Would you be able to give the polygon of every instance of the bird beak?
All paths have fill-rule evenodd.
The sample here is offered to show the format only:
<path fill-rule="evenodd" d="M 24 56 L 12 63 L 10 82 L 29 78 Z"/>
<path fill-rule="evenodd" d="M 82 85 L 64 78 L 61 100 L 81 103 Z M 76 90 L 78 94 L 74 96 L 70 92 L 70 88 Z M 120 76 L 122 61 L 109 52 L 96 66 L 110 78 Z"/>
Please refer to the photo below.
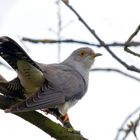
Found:
<path fill-rule="evenodd" d="M 95 57 L 99 56 L 103 56 L 102 55 L 101 53 L 95 53 Z"/>
<path fill-rule="evenodd" d="M 93 56 L 93 58 L 103 55 L 100 53 L 94 53 Z"/>

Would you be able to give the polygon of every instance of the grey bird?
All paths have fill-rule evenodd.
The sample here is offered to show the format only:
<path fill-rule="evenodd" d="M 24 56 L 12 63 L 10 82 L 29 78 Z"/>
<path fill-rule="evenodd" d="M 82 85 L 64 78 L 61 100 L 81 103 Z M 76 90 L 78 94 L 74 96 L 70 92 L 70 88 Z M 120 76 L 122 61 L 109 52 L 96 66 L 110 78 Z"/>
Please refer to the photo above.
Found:
<path fill-rule="evenodd" d="M 80 100 L 85 94 L 88 88 L 89 74 L 91 67 L 94 62 L 95 57 L 102 55 L 99 53 L 95 53 L 92 49 L 87 47 L 78 49 L 73 52 L 70 56 L 60 63 L 52 64 L 44 64 L 38 63 L 32 60 L 27 54 L 22 47 L 15 42 L 15 41 L 8 37 L 0 37 L 0 55 L 17 73 L 17 77 L 11 81 L 7 82 L 0 82 L 0 91 L 7 96 L 12 97 L 18 97 L 24 100 L 16 104 L 5 110 L 5 112 L 9 112 L 14 113 L 19 112 L 23 112 L 41 109 L 50 109 L 54 110 L 57 109 L 59 113 L 63 116 L 67 116 L 68 110 Z"/>

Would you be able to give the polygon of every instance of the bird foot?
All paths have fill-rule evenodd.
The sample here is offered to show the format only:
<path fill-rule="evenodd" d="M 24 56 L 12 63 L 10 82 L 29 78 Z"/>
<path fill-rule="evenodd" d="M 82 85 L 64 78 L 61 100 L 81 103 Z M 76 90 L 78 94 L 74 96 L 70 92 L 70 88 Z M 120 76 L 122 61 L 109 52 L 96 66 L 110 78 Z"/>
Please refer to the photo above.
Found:
<path fill-rule="evenodd" d="M 61 114 L 60 119 L 64 122 L 69 122 L 69 118 L 68 114 L 65 114 L 63 117 Z"/>

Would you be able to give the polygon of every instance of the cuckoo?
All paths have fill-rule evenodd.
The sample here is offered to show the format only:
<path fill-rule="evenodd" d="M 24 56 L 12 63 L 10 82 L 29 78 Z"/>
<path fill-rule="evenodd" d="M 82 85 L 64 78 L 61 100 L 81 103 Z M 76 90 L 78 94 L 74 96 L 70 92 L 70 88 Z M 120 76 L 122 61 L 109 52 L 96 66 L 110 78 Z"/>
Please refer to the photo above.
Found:
<path fill-rule="evenodd" d="M 0 82 L 0 92 L 9 97 L 17 97 L 22 99 L 22 101 L 13 105 L 4 111 L 14 113 L 19 112 L 23 112 L 35 110 L 45 110 L 54 112 L 65 119 L 62 121 L 65 121 L 68 119 L 67 113 L 69 109 L 79 101 L 85 94 L 88 88 L 89 74 L 91 67 L 93 64 L 96 57 L 102 55 L 99 53 L 95 53 L 91 48 L 87 47 L 80 48 L 72 52 L 72 54 L 68 57 L 61 63 L 47 64 L 38 63 L 31 59 L 24 49 L 12 39 L 4 36 L 5 37 L 0 37 L 0 55 L 17 73 L 17 77 L 9 82 Z"/>

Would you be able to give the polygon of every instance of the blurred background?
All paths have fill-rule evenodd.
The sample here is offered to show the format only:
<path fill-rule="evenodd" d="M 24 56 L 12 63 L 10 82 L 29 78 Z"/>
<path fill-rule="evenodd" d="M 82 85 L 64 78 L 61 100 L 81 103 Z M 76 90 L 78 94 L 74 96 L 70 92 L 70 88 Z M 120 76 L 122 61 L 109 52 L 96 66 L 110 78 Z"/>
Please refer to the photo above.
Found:
<path fill-rule="evenodd" d="M 70 43 L 32 43 L 27 41 L 23 41 L 22 37 L 34 39 L 62 40 L 67 39 L 71 39 L 98 44 L 97 40 L 93 37 L 72 12 L 71 10 L 66 7 L 63 3 L 58 0 L 0 0 L 0 36 L 9 36 L 18 42 L 28 53 L 33 60 L 43 63 L 57 63 L 62 61 L 74 50 L 78 48 L 87 46 L 92 48 L 96 52 L 103 53 L 102 57 L 96 59 L 93 68 L 115 68 L 134 76 L 140 78 L 139 73 L 129 71 L 112 57 L 103 47 L 90 46 L 82 44 Z M 90 140 L 100 140 L 104 139 L 109 140 L 114 140 L 119 130 L 124 119 L 140 105 L 139 81 L 128 77 L 116 72 L 98 71 L 92 71 L 90 75 L 89 89 L 85 97 L 75 106 L 69 111 L 71 122 L 76 130 L 80 130 L 83 135 Z M 88 0 L 84 1 L 78 0 L 69 0 L 70 3 L 84 19 L 92 29 L 94 29 L 99 36 L 107 43 L 113 43 L 115 42 L 124 43 L 132 33 L 133 33 L 140 22 L 140 15 L 139 0 Z M 11 114 L 6 114 L 0 109 L 0 137 L 6 140 L 10 139 L 18 140 L 31 139 L 52 140 L 52 138 L 36 127 L 18 117 Z M 140 68 L 139 58 L 125 52 L 122 46 L 110 46 L 117 56 L 130 65 L 134 65 Z M 2 65 L 0 67 L 0 73 L 8 80 L 12 79 L 17 75 L 12 69 L 8 69 Z M 135 140 L 133 133 L 130 133 L 126 140 Z M 131 47 L 135 52 L 139 53 L 140 49 L 139 47 Z M 139 41 L 140 33 L 134 38 L 135 41 Z M 140 138 L 139 127 L 136 132 L 138 137 Z M 139 111 L 136 115 L 138 118 Z M 1 58 L 0 62 L 4 62 Z M 49 116 L 50 117 L 56 121 L 53 117 Z M 123 138 L 120 135 L 120 140 Z"/>

